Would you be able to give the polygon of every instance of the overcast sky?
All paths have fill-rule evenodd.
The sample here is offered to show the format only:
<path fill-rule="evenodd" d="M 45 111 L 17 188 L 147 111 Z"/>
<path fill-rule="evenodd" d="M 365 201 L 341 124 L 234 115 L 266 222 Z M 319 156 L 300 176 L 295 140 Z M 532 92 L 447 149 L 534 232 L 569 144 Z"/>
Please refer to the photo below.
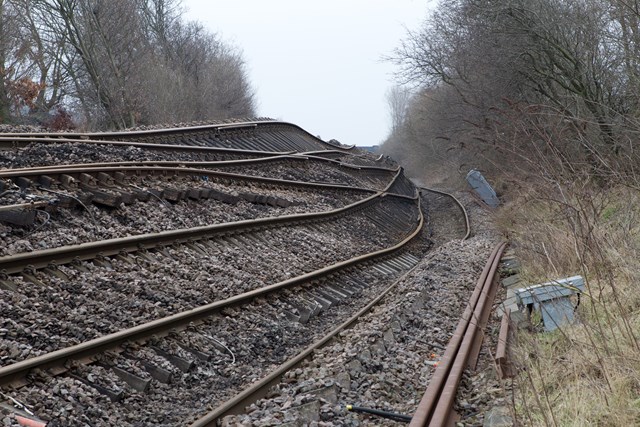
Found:
<path fill-rule="evenodd" d="M 407 28 L 416 30 L 427 15 L 429 0 L 322 0 L 318 1 L 290 0 L 236 0 L 222 1 L 200 0 L 182 0 L 189 20 L 197 20 L 242 50 L 250 79 L 256 91 L 259 115 L 295 123 L 326 140 L 334 138 L 345 144 L 374 145 L 381 143 L 387 135 L 390 123 L 385 93 L 393 83 L 394 66 L 380 59 L 385 55 L 389 55 L 404 36 Z"/>

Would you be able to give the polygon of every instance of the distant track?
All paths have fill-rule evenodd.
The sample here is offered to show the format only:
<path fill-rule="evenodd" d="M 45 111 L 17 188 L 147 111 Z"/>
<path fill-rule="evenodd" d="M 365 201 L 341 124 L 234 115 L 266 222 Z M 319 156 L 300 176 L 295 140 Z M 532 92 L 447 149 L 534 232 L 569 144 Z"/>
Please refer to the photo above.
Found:
<path fill-rule="evenodd" d="M 6 148 L 10 148 L 13 141 L 18 144 L 26 142 L 20 139 L 26 138 L 33 142 L 41 139 L 54 140 L 58 138 L 84 140 L 103 141 L 122 141 L 144 143 L 180 145 L 271 152 L 302 152 L 316 150 L 327 150 L 350 151 L 353 147 L 342 147 L 324 141 L 312 135 L 298 126 L 287 122 L 271 121 L 257 121 L 229 124 L 196 126 L 188 127 L 133 131 L 80 133 L 69 132 L 63 133 L 12 133 L 4 134 L 0 143 Z"/>
<path fill-rule="evenodd" d="M 453 199 L 456 204 L 460 209 L 464 217 L 466 232 L 462 240 L 466 240 L 470 237 L 471 229 L 469 217 L 466 209 L 462 203 L 453 195 L 447 192 L 420 186 L 417 188 L 427 191 L 446 196 Z"/>

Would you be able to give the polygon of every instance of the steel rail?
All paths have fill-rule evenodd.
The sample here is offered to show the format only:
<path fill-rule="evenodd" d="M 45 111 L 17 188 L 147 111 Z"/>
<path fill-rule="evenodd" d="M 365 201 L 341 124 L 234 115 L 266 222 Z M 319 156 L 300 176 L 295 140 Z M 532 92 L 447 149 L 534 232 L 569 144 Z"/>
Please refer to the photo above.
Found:
<path fill-rule="evenodd" d="M 260 227 L 314 221 L 339 216 L 365 207 L 376 199 L 385 195 L 381 192 L 342 208 L 316 213 L 308 213 L 256 219 L 204 226 L 117 238 L 35 251 L 0 257 L 0 272 L 7 274 L 14 274 L 19 273 L 28 268 L 33 269 L 42 269 L 53 263 L 57 265 L 69 264 L 78 260 L 86 260 L 93 259 L 98 256 L 111 256 L 123 253 L 130 253 L 173 244 L 186 243 L 208 238 L 216 234 L 235 232 Z"/>
<path fill-rule="evenodd" d="M 324 156 L 330 154 L 334 154 L 349 155 L 358 158 L 363 159 L 367 158 L 363 155 L 355 153 L 338 151 L 332 150 L 321 150 L 317 151 L 312 151 L 299 154 L 303 154 L 320 156 Z M 379 163 L 384 160 L 384 155 L 380 154 L 377 158 L 373 159 L 373 163 Z M 329 159 L 329 157 L 323 157 Z M 330 159 L 336 161 L 338 160 L 332 159 Z"/>
<path fill-rule="evenodd" d="M 104 256 L 114 255 L 124 252 L 130 253 L 145 249 L 176 243 L 186 243 L 196 240 L 207 238 L 213 235 L 260 227 L 289 223 L 310 222 L 334 217 L 338 217 L 363 208 L 376 200 L 384 197 L 413 198 L 403 195 L 397 195 L 380 191 L 368 197 L 341 208 L 322 212 L 295 214 L 275 217 L 255 219 L 175 230 L 105 240 L 36 251 L 0 257 L 0 272 L 7 274 L 16 274 L 28 268 L 44 268 L 52 263 L 61 264 L 67 264 L 77 260 L 93 259 L 100 254 Z M 401 174 L 400 170 L 392 181 L 385 189 L 389 189 Z M 418 199 L 417 193 L 414 198 Z"/>
<path fill-rule="evenodd" d="M 170 151 L 190 151 L 208 154 L 213 153 L 232 155 L 257 156 L 267 156 L 291 154 L 298 153 L 295 151 L 285 151 L 281 152 L 275 151 L 248 150 L 219 147 L 197 146 L 152 143 L 129 141 L 99 140 L 79 139 L 60 137 L 56 138 L 50 137 L 25 137 L 21 136 L 11 137 L 6 137 L 7 134 L 0 134 L 0 148 L 8 149 L 25 147 L 32 143 L 56 144 L 67 143 L 102 145 L 108 145 L 128 147 L 135 147 L 143 149 L 148 149 Z"/>
<path fill-rule="evenodd" d="M 466 231 L 466 233 L 462 240 L 466 240 L 470 237 L 471 231 L 470 222 L 468 214 L 466 209 L 462 203 L 453 195 L 449 193 L 439 190 L 437 190 L 421 186 L 418 186 L 419 189 L 423 189 L 427 191 L 447 196 L 453 199 L 455 203 L 459 206 L 464 216 Z"/>
<path fill-rule="evenodd" d="M 269 294 L 304 283 L 311 282 L 325 276 L 353 266 L 357 264 L 388 255 L 402 248 L 413 239 L 421 229 L 424 221 L 420 207 L 420 200 L 416 197 L 416 204 L 419 214 L 419 221 L 409 237 L 390 247 L 354 257 L 290 279 L 195 308 L 146 323 L 69 347 L 31 358 L 0 368 L 0 385 L 5 385 L 25 377 L 32 369 L 44 369 L 63 365 L 66 361 L 90 358 L 107 350 L 112 349 L 127 341 L 144 340 L 155 335 L 161 335 L 169 331 L 210 316 L 224 308 L 238 305 Z"/>
<path fill-rule="evenodd" d="M 238 155 L 259 157 L 281 157 L 279 156 L 305 157 L 312 158 L 319 161 L 325 161 L 339 164 L 343 166 L 359 169 L 374 169 L 396 171 L 399 167 L 394 168 L 387 168 L 379 166 L 359 165 L 342 162 L 338 160 L 320 156 L 321 153 L 337 153 L 350 156 L 361 157 L 350 152 L 346 152 L 335 150 L 326 150 L 302 152 L 288 151 L 281 152 L 273 151 L 248 150 L 217 147 L 164 144 L 129 141 L 97 140 L 80 139 L 60 137 L 55 138 L 47 137 L 9 137 L 1 136 L 7 134 L 0 134 L 0 149 L 5 148 L 23 148 L 32 143 L 59 144 L 61 143 L 82 144 L 125 146 L 129 146 L 144 149 L 171 151 L 183 151 L 210 154 L 212 153 L 230 155 Z"/>
<path fill-rule="evenodd" d="M 387 168 L 372 166 L 363 166 L 340 162 L 330 159 L 303 154 L 288 154 L 249 159 L 243 159 L 212 161 L 192 161 L 188 160 L 182 161 L 174 161 L 164 160 L 152 161 L 148 160 L 140 161 L 127 161 L 84 163 L 79 163 L 48 165 L 20 168 L 0 169 L 0 171 L 6 170 L 15 171 L 43 170 L 66 169 L 70 168 L 93 167 L 124 166 L 147 166 L 151 165 L 164 166 L 183 166 L 187 165 L 191 166 L 212 167 L 241 166 L 276 162 L 285 160 L 300 161 L 309 161 L 329 163 L 333 164 L 339 167 L 361 171 L 366 170 L 394 173 L 398 171 L 398 168 Z"/>
<path fill-rule="evenodd" d="M 171 173 L 175 175 L 197 176 L 200 177 L 205 176 L 213 178 L 255 182 L 265 185 L 313 188 L 317 189 L 322 188 L 327 189 L 361 191 L 361 192 L 374 193 L 378 190 L 368 188 L 337 184 L 297 181 L 248 175 L 205 169 L 200 169 L 180 167 L 139 166 L 86 167 L 80 164 L 78 167 L 74 166 L 70 168 L 58 169 L 54 168 L 48 169 L 28 169 L 24 170 L 14 169 L 10 169 L 0 170 L 0 179 L 25 177 L 44 176 L 71 175 L 107 173 L 132 173 L 137 174 L 145 172 L 150 175 L 156 173 Z"/>
<path fill-rule="evenodd" d="M 298 354 L 280 365 L 264 377 L 243 390 L 191 424 L 191 427 L 217 426 L 220 419 L 227 415 L 243 412 L 244 408 L 257 400 L 265 394 L 269 387 L 275 384 L 284 374 L 297 366 L 304 360 L 312 356 L 313 352 L 323 346 L 342 331 L 350 326 L 388 295 L 403 279 L 417 267 L 417 264 L 395 281 L 355 314 Z M 424 217 L 419 203 L 420 218 L 419 223 L 414 232 L 399 244 L 403 246 L 413 240 L 421 231 L 424 224 Z"/>
<path fill-rule="evenodd" d="M 501 379 L 511 378 L 513 374 L 508 356 L 508 350 L 509 332 L 511 321 L 511 317 L 510 319 L 511 312 L 509 308 L 505 308 L 503 316 L 502 315 L 501 326 L 499 332 L 499 337 L 494 359 L 495 364 L 497 368 L 498 378 Z"/>
<path fill-rule="evenodd" d="M 478 325 L 485 311 L 491 308 L 492 302 L 488 296 L 492 291 L 495 283 L 494 279 L 502 253 L 507 243 L 502 242 L 495 247 L 484 268 L 458 325 L 423 396 L 411 421 L 410 427 L 439 426 L 452 425 L 452 409 L 458 385 L 464 370 L 467 365 L 475 362 L 469 359 L 479 330 Z"/>
<path fill-rule="evenodd" d="M 317 156 L 313 154 L 305 153 L 293 154 L 293 156 L 304 156 L 315 159 L 334 163 L 356 169 L 363 170 L 370 170 L 391 171 L 395 172 L 401 168 L 399 165 L 394 168 L 388 168 L 380 166 L 361 165 L 350 163 L 343 162 L 338 160 L 325 157 Z M 355 157 L 359 157 L 351 153 L 347 153 L 345 154 Z"/>
<path fill-rule="evenodd" d="M 341 147 L 318 138 L 301 127 L 292 123 L 283 121 L 249 121 L 234 123 L 205 125 L 201 125 L 172 128 L 166 128 L 143 130 L 120 131 L 108 132 L 92 132 L 80 133 L 76 132 L 54 133 L 10 133 L 0 134 L 9 137 L 21 137 L 37 138 L 46 137 L 50 138 L 65 137 L 94 139 L 99 138 L 122 138 L 129 139 L 133 137 L 147 137 L 171 135 L 184 133 L 229 131 L 275 127 L 284 127 L 291 128 L 302 133 L 307 138 L 316 143 L 331 149 L 347 151 L 351 150 L 356 146 L 346 147 Z"/>
<path fill-rule="evenodd" d="M 16 204 L 8 205 L 0 205 L 0 212 L 13 211 L 22 211 L 30 209 L 34 209 L 47 206 L 51 203 L 44 201 L 35 201 L 37 202 L 32 202 Z"/>

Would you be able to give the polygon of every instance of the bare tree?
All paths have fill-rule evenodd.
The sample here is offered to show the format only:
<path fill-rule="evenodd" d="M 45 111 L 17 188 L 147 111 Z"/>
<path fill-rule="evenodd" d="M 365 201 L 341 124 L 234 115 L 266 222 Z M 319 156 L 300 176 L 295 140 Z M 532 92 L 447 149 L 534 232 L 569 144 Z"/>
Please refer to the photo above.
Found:
<path fill-rule="evenodd" d="M 184 22 L 180 0 L 29 0 L 0 0 L 0 60 L 2 64 L 2 84 L 0 88 L 0 118 L 4 121 L 21 114 L 44 113 L 42 118 L 58 105 L 81 112 L 89 126 L 102 125 L 119 128 L 148 123 L 199 120 L 253 114 L 253 92 L 249 84 L 240 52 L 222 41 L 198 24 Z"/>
<path fill-rule="evenodd" d="M 394 133 L 398 131 L 403 123 L 407 115 L 411 96 L 410 91 L 404 87 L 396 85 L 388 89 L 386 95 L 387 103 L 391 120 L 391 133 Z"/>
<path fill-rule="evenodd" d="M 630 145 L 625 143 L 628 126 L 635 126 L 635 115 L 638 109 L 636 41 L 639 33 L 635 2 L 598 0 L 589 0 L 577 2 L 542 0 L 511 0 L 500 2 L 485 0 L 445 0 L 420 30 L 410 33 L 396 52 L 395 60 L 400 66 L 400 77 L 403 82 L 418 83 L 434 89 L 450 88 L 437 108 L 452 113 L 447 124 L 435 127 L 441 129 L 440 140 L 454 141 L 461 146 L 484 154 L 477 159 L 499 164 L 496 143 L 518 126 L 506 118 L 517 116 L 533 126 L 540 121 L 527 119 L 520 113 L 535 114 L 547 117 L 551 126 L 566 122 L 573 131 L 573 137 L 564 139 L 555 147 L 565 151 L 565 157 L 575 156 L 596 171 L 611 167 L 613 159 L 631 155 Z M 535 144 L 535 140 L 520 139 L 520 145 Z"/>

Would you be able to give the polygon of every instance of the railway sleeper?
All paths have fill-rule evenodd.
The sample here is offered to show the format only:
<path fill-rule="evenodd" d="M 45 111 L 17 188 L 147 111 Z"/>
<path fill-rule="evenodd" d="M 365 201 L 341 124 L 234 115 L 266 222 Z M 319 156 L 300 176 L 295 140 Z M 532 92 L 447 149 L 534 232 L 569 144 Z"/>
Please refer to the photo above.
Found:
<path fill-rule="evenodd" d="M 124 390 L 111 390 L 105 387 L 95 383 L 81 376 L 71 373 L 67 373 L 68 376 L 88 386 L 93 388 L 101 394 L 106 395 L 113 403 L 121 402 L 124 397 Z"/>
<path fill-rule="evenodd" d="M 129 353 L 122 353 L 121 356 L 128 359 L 140 362 L 144 368 L 151 376 L 151 377 L 160 382 L 166 384 L 170 384 L 171 382 L 172 373 L 169 371 L 143 359 L 137 357 Z"/>
<path fill-rule="evenodd" d="M 325 286 L 331 293 L 335 295 L 342 300 L 350 298 L 354 295 L 354 292 L 347 292 L 344 288 L 339 286 L 341 284 L 333 283 L 327 283 Z"/>
<path fill-rule="evenodd" d="M 199 200 L 204 197 L 203 195 L 204 191 L 200 189 L 196 188 L 192 188 L 192 189 L 187 190 L 187 197 L 190 199 L 195 200 Z"/>
<path fill-rule="evenodd" d="M 316 290 L 307 293 L 320 305 L 321 309 L 320 312 L 329 308 L 333 305 L 332 301 L 325 297 L 321 296 L 319 292 Z"/>
<path fill-rule="evenodd" d="M 221 202 L 233 205 L 237 204 L 241 199 L 240 197 L 234 195 L 211 189 L 209 193 L 208 197 Z"/>
<path fill-rule="evenodd" d="M 122 197 L 118 194 L 114 194 L 100 190 L 98 188 L 91 186 L 87 184 L 81 183 L 80 186 L 81 189 L 93 195 L 91 202 L 95 204 L 113 208 L 117 207 L 123 202 Z"/>
<path fill-rule="evenodd" d="M 266 205 L 274 207 L 281 207 L 285 208 L 290 206 L 295 203 L 279 197 L 269 196 L 252 193 L 240 193 L 239 196 L 243 199 L 251 203 L 258 204 Z"/>
<path fill-rule="evenodd" d="M 163 191 L 163 198 L 171 202 L 175 203 L 185 198 L 187 193 L 187 191 L 170 188 L 165 188 Z"/>
<path fill-rule="evenodd" d="M 304 297 L 299 298 L 301 302 L 309 311 L 309 318 L 314 317 L 315 317 L 319 314 L 322 309 L 322 306 L 314 299 L 308 299 Z"/>
<path fill-rule="evenodd" d="M 12 281 L 5 277 L 0 277 L 0 289 L 1 289 L 13 292 L 18 292 L 18 287 L 16 283 Z"/>
<path fill-rule="evenodd" d="M 312 310 L 305 307 L 300 306 L 300 308 L 298 308 L 298 310 L 300 314 L 298 320 L 298 322 L 302 324 L 306 324 L 310 319 L 311 318 Z"/>
<path fill-rule="evenodd" d="M 38 286 L 45 287 L 46 287 L 46 285 L 36 277 L 36 273 L 34 269 L 32 268 L 26 268 L 26 269 L 22 271 L 21 276 L 26 280 Z"/>
<path fill-rule="evenodd" d="M 192 354 L 199 360 L 206 362 L 210 361 L 212 359 L 212 355 L 208 353 L 195 349 L 177 340 L 174 340 L 179 347 L 188 352 Z"/>
<path fill-rule="evenodd" d="M 139 392 L 146 392 L 148 388 L 152 378 L 144 379 L 126 370 L 120 368 L 116 366 L 112 366 L 105 363 L 98 363 L 97 365 L 112 371 L 115 375 L 130 386 L 130 387 Z"/>
<path fill-rule="evenodd" d="M 91 260 L 93 264 L 106 269 L 106 270 L 111 271 L 114 269 L 112 264 L 108 258 L 101 254 L 98 254 L 96 257 Z"/>
<path fill-rule="evenodd" d="M 5 211 L 0 212 L 0 222 L 3 222 L 15 225 L 22 226 L 30 226 L 35 223 L 36 215 L 36 211 L 32 209 L 18 209 Z"/>
<path fill-rule="evenodd" d="M 149 347 L 154 351 L 160 356 L 164 358 L 179 369 L 181 371 L 186 373 L 190 371 L 194 366 L 195 362 L 191 360 L 188 360 L 178 356 L 174 355 L 155 346 Z"/>
<path fill-rule="evenodd" d="M 121 203 L 123 203 L 126 205 L 130 205 L 134 203 L 135 201 L 139 200 L 137 192 L 122 191 L 124 190 L 120 189 L 117 190 L 121 199 Z"/>
<path fill-rule="evenodd" d="M 340 300 L 343 300 L 336 295 L 331 293 L 331 292 L 328 287 L 324 289 L 317 289 L 315 292 L 321 297 L 329 301 L 330 305 L 334 305 L 342 301 Z"/>
<path fill-rule="evenodd" d="M 34 182 L 30 179 L 25 177 L 15 177 L 13 178 L 12 179 L 13 183 L 19 187 L 22 191 L 26 190 L 26 189 L 34 186 Z"/>
<path fill-rule="evenodd" d="M 42 187 L 48 189 L 52 187 L 57 185 L 58 181 L 51 177 L 47 175 L 42 175 L 38 177 L 38 184 Z"/>
<path fill-rule="evenodd" d="M 327 286 L 328 289 L 335 294 L 337 294 L 340 298 L 345 299 L 350 297 L 354 294 L 352 291 L 348 291 L 344 288 L 336 284 L 331 284 Z"/>
<path fill-rule="evenodd" d="M 355 284 L 355 286 L 361 290 L 368 288 L 368 284 L 355 277 L 351 278 L 350 277 L 350 281 Z"/>
<path fill-rule="evenodd" d="M 300 315 L 297 315 L 290 311 L 285 309 L 281 309 L 280 312 L 284 315 L 286 319 L 292 322 L 298 322 L 303 323 L 299 321 L 301 317 Z"/>
<path fill-rule="evenodd" d="M 56 277 L 62 280 L 69 280 L 69 276 L 59 269 L 55 264 L 51 264 L 50 266 L 42 270 L 45 274 Z"/>
<path fill-rule="evenodd" d="M 185 247 L 193 251 L 202 256 L 207 256 L 207 252 L 202 248 L 198 245 L 195 244 L 195 242 L 188 242 L 183 244 Z"/>

